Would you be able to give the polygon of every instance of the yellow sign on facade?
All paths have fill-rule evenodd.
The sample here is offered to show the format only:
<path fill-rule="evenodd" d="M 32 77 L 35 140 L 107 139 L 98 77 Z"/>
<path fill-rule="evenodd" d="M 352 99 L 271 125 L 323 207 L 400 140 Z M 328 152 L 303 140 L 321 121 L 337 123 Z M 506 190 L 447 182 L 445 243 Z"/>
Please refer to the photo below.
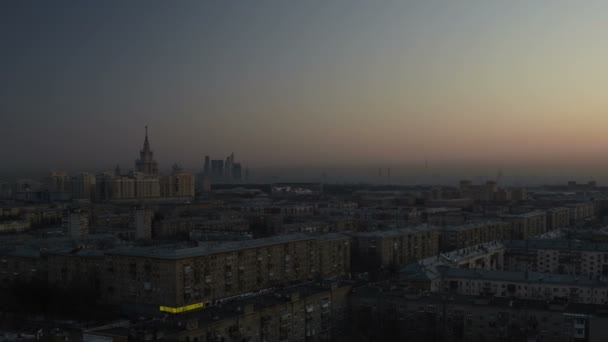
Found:
<path fill-rule="evenodd" d="M 184 306 L 180 307 L 176 307 L 160 306 L 160 311 L 163 312 L 173 313 L 173 314 L 186 312 L 189 311 L 196 309 L 202 308 L 204 307 L 204 303 L 200 302 L 202 303 L 197 303 Z"/>

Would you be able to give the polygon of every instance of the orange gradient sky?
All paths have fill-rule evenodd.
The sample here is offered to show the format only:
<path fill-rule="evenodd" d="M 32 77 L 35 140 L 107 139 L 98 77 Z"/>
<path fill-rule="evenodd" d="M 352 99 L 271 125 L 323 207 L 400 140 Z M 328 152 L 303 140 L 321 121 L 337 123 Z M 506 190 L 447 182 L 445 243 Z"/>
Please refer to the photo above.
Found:
<path fill-rule="evenodd" d="M 608 19 L 608 1 L 362 1 L 346 1 L 266 1 L 228 4 L 194 1 L 173 3 L 149 1 L 62 2 L 26 4 L 18 1 L 2 3 L 0 36 L 9 52 L 0 57 L 0 152 L 13 166 L 53 168 L 123 164 L 125 169 L 130 168 L 143 139 L 143 126 L 149 124 L 152 144 L 160 162 L 167 166 L 176 161 L 191 167 L 198 166 L 205 154 L 222 157 L 233 151 L 251 166 L 302 165 L 343 165 L 461 160 L 589 163 L 604 157 L 608 144 L 605 132 L 608 125 Z"/>

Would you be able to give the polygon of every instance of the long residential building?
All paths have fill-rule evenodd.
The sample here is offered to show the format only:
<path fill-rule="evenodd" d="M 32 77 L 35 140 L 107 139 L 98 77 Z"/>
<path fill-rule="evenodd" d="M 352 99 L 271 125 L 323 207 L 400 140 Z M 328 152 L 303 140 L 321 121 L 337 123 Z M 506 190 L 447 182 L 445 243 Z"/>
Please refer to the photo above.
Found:
<path fill-rule="evenodd" d="M 344 335 L 348 322 L 348 298 L 351 288 L 347 285 L 341 286 L 336 282 L 325 285 L 308 284 L 274 290 L 273 292 L 246 296 L 223 302 L 221 306 L 215 306 L 169 316 L 162 320 L 145 321 L 129 326 L 107 326 L 88 330 L 84 333 L 85 341 L 126 340 L 132 335 L 134 330 L 140 332 L 140 336 L 162 336 L 164 341 L 188 342 L 192 341 L 205 342 L 228 341 L 333 341 Z"/>
<path fill-rule="evenodd" d="M 579 203 L 567 204 L 566 206 L 569 210 L 570 224 L 578 224 L 587 220 L 596 218 L 596 211 L 599 204 L 592 202 L 581 202 Z"/>
<path fill-rule="evenodd" d="M 559 274 L 513 271 L 502 271 L 471 269 L 448 268 L 442 271 L 442 282 L 441 291 L 456 294 L 490 296 L 527 299 L 540 299 L 550 301 L 590 304 L 608 304 L 608 283 L 606 279 Z"/>
<path fill-rule="evenodd" d="M 154 225 L 154 236 L 160 238 L 172 237 L 185 234 L 186 236 L 194 230 L 198 230 L 206 232 L 242 233 L 246 233 L 250 231 L 250 226 L 248 221 L 244 219 L 229 219 L 211 220 L 206 217 L 193 217 L 179 218 L 170 218 L 162 220 Z"/>
<path fill-rule="evenodd" d="M 598 305 L 567 303 L 552 303 L 540 298 L 528 299 L 497 297 L 485 297 L 440 293 L 410 294 L 400 289 L 395 290 L 369 286 L 357 289 L 351 296 L 352 336 L 365 336 L 367 341 L 463 341 L 476 342 L 499 341 L 503 342 L 514 341 L 573 342 L 608 340 L 608 332 L 605 328 L 608 323 L 608 316 L 603 305 Z"/>
<path fill-rule="evenodd" d="M 544 211 L 534 211 L 521 214 L 516 214 L 502 215 L 501 218 L 512 225 L 511 232 L 511 239 L 527 239 L 531 237 L 545 233 L 547 231 L 546 224 L 546 215 Z"/>
<path fill-rule="evenodd" d="M 5 288 L 17 283 L 25 283 L 33 281 L 45 281 L 47 278 L 48 267 L 45 259 L 41 258 L 40 252 L 38 250 L 30 249 L 21 249 L 17 250 L 5 251 L 0 252 L 0 287 Z"/>
<path fill-rule="evenodd" d="M 444 252 L 460 249 L 481 244 L 486 242 L 493 241 L 502 240 L 510 237 L 511 231 L 511 225 L 503 221 L 484 221 L 455 226 L 442 227 L 440 231 L 440 250 Z"/>
<path fill-rule="evenodd" d="M 557 207 L 546 210 L 546 227 L 547 231 L 556 230 L 566 228 L 570 225 L 569 217 L 570 213 L 569 209 L 565 207 Z"/>
<path fill-rule="evenodd" d="M 73 248 L 75 249 L 66 249 L 46 252 L 45 256 L 48 269 L 48 282 L 52 285 L 63 288 L 79 288 L 97 291 L 100 291 L 102 266 L 104 262 L 104 255 L 102 251 L 90 249 Z"/>
<path fill-rule="evenodd" d="M 412 261 L 439 254 L 439 233 L 435 227 L 421 225 L 414 227 L 408 227 L 382 231 L 356 232 L 348 234 L 353 238 L 353 252 L 354 266 L 360 271 L 378 271 L 379 268 L 385 268 L 391 266 L 400 266 Z"/>
<path fill-rule="evenodd" d="M 545 239 L 541 240 L 529 240 L 505 241 L 503 242 L 507 251 L 505 254 L 505 265 L 506 269 L 511 270 L 542 272 L 588 276 L 597 277 L 608 277 L 608 245 L 566 240 L 558 240 Z"/>
<path fill-rule="evenodd" d="M 350 269 L 350 238 L 341 234 L 328 234 L 314 237 L 304 234 L 293 234 L 262 239 L 217 244 L 185 249 L 139 248 L 120 249 L 106 252 L 106 266 L 102 291 L 107 301 L 118 304 L 122 303 L 179 307 L 199 303 L 209 303 L 220 299 L 289 283 L 324 278 L 349 277 Z"/>

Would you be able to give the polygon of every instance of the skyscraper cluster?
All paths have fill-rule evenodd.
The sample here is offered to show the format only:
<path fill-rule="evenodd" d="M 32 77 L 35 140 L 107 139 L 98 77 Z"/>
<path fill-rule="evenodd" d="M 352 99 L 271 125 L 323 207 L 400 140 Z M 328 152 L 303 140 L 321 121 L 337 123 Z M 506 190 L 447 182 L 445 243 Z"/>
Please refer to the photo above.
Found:
<path fill-rule="evenodd" d="M 214 183 L 239 183 L 243 181 L 247 174 L 247 170 L 243 176 L 243 170 L 241 163 L 235 162 L 234 152 L 225 158 L 225 160 L 219 159 L 213 160 L 208 156 L 205 157 L 203 172 L 204 179 L 208 179 Z"/>

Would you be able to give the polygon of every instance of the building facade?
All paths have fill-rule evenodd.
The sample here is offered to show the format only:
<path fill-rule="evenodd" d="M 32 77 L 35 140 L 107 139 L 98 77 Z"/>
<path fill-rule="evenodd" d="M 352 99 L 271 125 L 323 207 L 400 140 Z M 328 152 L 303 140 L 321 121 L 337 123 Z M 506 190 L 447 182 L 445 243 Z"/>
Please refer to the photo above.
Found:
<path fill-rule="evenodd" d="M 198 303 L 208 303 L 224 298 L 243 294 L 293 282 L 298 282 L 320 278 L 347 277 L 350 271 L 350 239 L 346 236 L 338 234 L 315 237 L 298 234 L 270 238 L 181 249 L 133 248 L 107 252 L 104 287 L 103 291 L 105 300 L 111 303 L 126 303 L 178 307 Z"/>

